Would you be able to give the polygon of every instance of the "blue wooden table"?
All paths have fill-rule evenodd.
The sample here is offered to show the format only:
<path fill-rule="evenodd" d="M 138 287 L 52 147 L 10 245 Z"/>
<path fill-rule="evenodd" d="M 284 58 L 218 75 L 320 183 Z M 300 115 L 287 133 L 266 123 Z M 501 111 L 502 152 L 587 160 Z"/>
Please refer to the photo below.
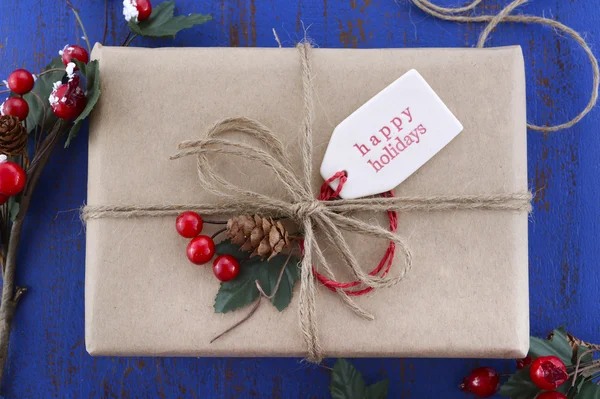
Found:
<path fill-rule="evenodd" d="M 21 303 L 15 321 L 5 391 L 9 398 L 327 398 L 330 373 L 326 368 L 312 367 L 293 359 L 91 358 L 84 349 L 84 261 L 85 235 L 76 210 L 86 201 L 87 165 L 87 138 L 83 133 L 69 149 L 57 149 L 45 171 L 28 217 L 19 258 L 18 283 L 30 289 Z M 600 112 L 594 110 L 576 127 L 549 135 L 529 131 L 528 142 L 530 188 L 537 193 L 529 228 L 531 333 L 542 336 L 560 324 L 584 340 L 600 342 L 599 235 Z M 214 19 L 207 24 L 179 35 L 176 40 L 137 40 L 133 45 L 156 46 L 276 46 L 271 29 L 275 27 L 284 45 L 292 45 L 304 36 L 303 25 L 314 42 L 322 47 L 452 47 L 473 46 L 482 26 L 441 22 L 423 14 L 406 0 L 215 0 L 209 1 L 177 0 L 177 11 L 211 13 Z M 510 24 L 501 26 L 489 41 L 492 46 L 518 44 L 524 48 L 528 80 L 528 119 L 540 125 L 566 121 L 586 105 L 591 85 L 591 70 L 581 49 L 545 27 Z M 21 66 L 37 72 L 68 42 L 84 45 L 81 31 L 63 0 L 0 0 L 0 77 Z M 465 398 L 455 386 L 476 365 L 491 365 L 506 373 L 514 369 L 513 361 L 414 359 L 357 359 L 353 363 L 364 373 L 369 383 L 384 377 L 390 378 L 390 398 Z M 556 18 L 584 34 L 594 50 L 600 51 L 600 41 L 597 35 L 600 13 L 596 0 L 540 0 L 522 7 L 520 12 Z M 107 23 L 107 44 L 121 44 L 128 30 L 121 15 L 121 0 L 74 1 L 93 41 L 101 41 Z M 486 0 L 480 11 L 495 14 L 507 0 Z M 457 0 L 438 0 L 441 5 L 451 5 Z"/>

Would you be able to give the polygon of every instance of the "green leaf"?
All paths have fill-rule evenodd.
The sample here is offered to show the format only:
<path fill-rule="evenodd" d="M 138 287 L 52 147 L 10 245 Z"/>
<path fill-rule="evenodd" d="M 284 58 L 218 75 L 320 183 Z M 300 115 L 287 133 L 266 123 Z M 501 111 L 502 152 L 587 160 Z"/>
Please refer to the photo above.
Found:
<path fill-rule="evenodd" d="M 52 58 L 50 62 L 46 67 L 45 70 L 54 69 L 64 69 L 65 67 L 64 62 L 63 64 L 62 56 L 59 55 L 59 56 Z"/>
<path fill-rule="evenodd" d="M 86 86 L 86 91 L 87 101 L 86 106 L 78 118 L 76 118 L 72 127 L 69 133 L 65 144 L 65 148 L 69 146 L 71 141 L 78 133 L 84 121 L 89 115 L 98 101 L 101 93 L 100 88 L 100 77 L 99 64 L 97 60 L 90 61 L 84 69 L 81 69 L 82 75 L 85 70 Z"/>
<path fill-rule="evenodd" d="M 292 256 L 289 260 L 283 275 L 278 289 L 274 297 L 270 299 L 272 303 L 279 311 L 283 311 L 287 307 L 291 301 L 293 293 L 293 287 L 300 276 L 298 264 L 298 259 Z M 267 295 L 271 295 L 274 291 L 280 274 L 284 264 L 287 260 L 287 255 L 277 255 L 269 261 L 262 264 L 258 270 L 257 276 L 263 290 Z"/>
<path fill-rule="evenodd" d="M 276 282 L 288 256 L 280 254 L 269 261 L 256 257 L 241 261 L 239 275 L 233 280 L 222 283 L 215 299 L 214 309 L 218 313 L 226 313 L 246 306 L 258 298 L 259 292 L 255 282 L 258 279 L 267 296 L 274 292 Z M 291 301 L 294 284 L 300 278 L 297 266 L 298 262 L 297 258 L 291 257 L 287 265 L 278 290 L 270 301 L 279 311 L 283 311 Z M 239 246 L 227 242 L 215 251 L 220 254 L 228 252 L 235 257 L 234 253 L 240 254 Z"/>
<path fill-rule="evenodd" d="M 533 359 L 542 356 L 548 356 L 553 355 L 559 357 L 564 362 L 566 366 L 572 365 L 573 348 L 569 344 L 567 339 L 565 330 L 562 328 L 554 330 L 551 340 L 542 339 L 534 337 L 530 337 L 530 348 L 529 355 Z"/>
<path fill-rule="evenodd" d="M 371 385 L 367 387 L 366 392 L 365 399 L 386 399 L 388 394 L 388 387 L 389 383 L 388 378 L 384 380 L 380 381 Z"/>
<path fill-rule="evenodd" d="M 591 362 L 593 359 L 593 352 L 587 353 L 584 357 L 583 354 L 588 351 L 589 351 L 589 348 L 583 345 L 579 345 L 577 351 L 577 352 L 573 360 L 573 364 L 577 364 L 577 360 L 581 357 L 581 359 L 580 363 L 584 363 Z"/>
<path fill-rule="evenodd" d="M 236 258 L 239 262 L 246 260 L 250 257 L 251 252 L 245 251 L 241 251 L 241 246 L 233 243 L 228 239 L 222 241 L 215 246 L 215 253 L 218 255 L 226 255 L 224 254 L 230 255 Z"/>
<path fill-rule="evenodd" d="M 531 381 L 529 373 L 529 366 L 521 370 L 518 371 L 510 377 L 508 381 L 501 386 L 499 393 L 502 396 L 509 397 L 513 399 L 530 399 L 540 392 L 539 388 Z"/>
<path fill-rule="evenodd" d="M 19 213 L 20 209 L 20 205 L 16 196 L 11 196 L 13 197 L 9 197 L 8 204 L 7 203 L 8 208 L 8 212 L 11 222 L 15 221 Z"/>
<path fill-rule="evenodd" d="M 600 399 L 600 387 L 591 381 L 588 381 L 581 385 L 580 390 L 576 397 L 578 399 Z"/>
<path fill-rule="evenodd" d="M 338 359 L 334 365 L 330 387 L 330 391 L 333 399 L 362 399 L 365 397 L 366 389 L 365 383 L 363 377 L 354 367 L 351 363 L 343 359 Z"/>
<path fill-rule="evenodd" d="M 244 261 L 240 266 L 240 272 L 236 278 L 230 281 L 221 283 L 220 288 L 215 299 L 214 308 L 216 313 L 226 313 L 244 307 L 253 302 L 258 298 L 259 292 L 255 284 L 256 277 L 253 266 Z"/>
<path fill-rule="evenodd" d="M 70 61 L 74 63 L 75 63 L 77 67 L 82 75 L 82 76 L 86 77 L 87 73 L 87 65 L 84 63 L 74 58 Z"/>
<path fill-rule="evenodd" d="M 572 399 L 576 398 L 580 390 L 582 385 L 585 383 L 586 379 L 580 376 L 573 387 L 572 382 L 572 378 L 570 378 L 564 383 L 556 389 L 556 391 L 562 393 L 568 397 L 566 398 Z"/>
<path fill-rule="evenodd" d="M 202 24 L 212 19 L 211 15 L 195 14 L 191 14 L 187 16 L 180 16 L 174 17 L 174 10 L 175 6 L 173 1 L 165 1 L 153 9 L 151 16 L 147 20 L 137 23 L 130 21 L 129 26 L 132 32 L 142 36 L 157 37 L 174 37 L 179 32 L 184 29 L 190 28 L 196 25 Z"/>

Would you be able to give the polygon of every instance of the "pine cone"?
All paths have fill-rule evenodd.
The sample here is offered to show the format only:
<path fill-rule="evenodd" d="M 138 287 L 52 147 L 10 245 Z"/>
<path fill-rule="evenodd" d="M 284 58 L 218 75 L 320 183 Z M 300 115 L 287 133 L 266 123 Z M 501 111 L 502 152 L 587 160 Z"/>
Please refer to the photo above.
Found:
<path fill-rule="evenodd" d="M 26 151 L 28 135 L 26 130 L 17 117 L 8 115 L 0 116 L 0 153 L 10 156 L 15 156 L 24 154 Z"/>
<path fill-rule="evenodd" d="M 232 243 L 241 245 L 241 251 L 249 251 L 254 249 L 250 257 L 256 256 L 267 257 L 269 260 L 281 252 L 286 247 L 290 246 L 289 236 L 287 231 L 280 221 L 275 221 L 271 218 L 262 217 L 258 215 L 251 216 L 249 215 L 242 215 L 228 220 L 226 236 L 231 239 Z"/>

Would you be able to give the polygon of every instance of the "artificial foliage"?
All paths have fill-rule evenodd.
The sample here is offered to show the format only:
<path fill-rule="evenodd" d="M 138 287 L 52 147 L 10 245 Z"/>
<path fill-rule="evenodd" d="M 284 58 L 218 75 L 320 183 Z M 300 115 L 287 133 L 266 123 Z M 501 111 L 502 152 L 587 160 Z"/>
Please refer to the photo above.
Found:
<path fill-rule="evenodd" d="M 600 350 L 600 345 L 586 343 L 574 337 L 562 328 L 557 328 L 545 339 L 530 336 L 530 347 L 527 357 L 523 359 L 517 359 L 515 372 L 509 375 L 501 375 L 491 368 L 487 367 L 481 367 L 473 370 L 470 375 L 466 376 L 460 386 L 461 390 L 472 393 L 475 397 L 486 398 L 493 396 L 497 391 L 500 396 L 517 399 L 600 399 L 600 359 L 595 359 L 593 355 Z M 493 379 L 478 379 L 484 369 L 496 377 Z M 503 377 L 504 381 L 498 389 L 498 377 Z"/>
<path fill-rule="evenodd" d="M 556 329 L 547 339 L 531 337 L 528 356 L 532 361 L 543 356 L 557 356 L 565 365 L 570 377 L 555 390 L 564 394 L 570 399 L 600 399 L 600 388 L 597 384 L 600 373 L 600 360 L 594 360 L 592 355 L 595 349 L 591 349 L 583 343 L 579 343 L 562 328 Z M 513 399 L 531 399 L 543 392 L 532 380 L 530 372 L 532 365 L 530 364 L 516 372 L 501 386 L 499 394 Z"/>
<path fill-rule="evenodd" d="M 252 303 L 258 299 L 260 293 L 256 284 L 258 280 L 266 293 L 274 296 L 268 300 L 281 312 L 291 303 L 293 292 L 293 287 L 300 277 L 299 260 L 293 255 L 288 262 L 288 255 L 278 254 L 269 260 L 261 257 L 250 257 L 251 253 L 243 250 L 239 244 L 233 244 L 228 239 L 216 245 L 216 254 L 230 254 L 239 260 L 241 266 L 239 275 L 233 280 L 221 283 L 220 287 L 215 299 L 214 308 L 216 313 L 224 313 L 242 308 Z M 277 290 L 277 284 L 282 268 L 284 268 L 284 273 Z"/>
<path fill-rule="evenodd" d="M 27 288 L 16 284 L 17 254 L 21 233 L 31 201 L 40 200 L 32 196 L 42 171 L 56 146 L 61 144 L 67 147 L 77 135 L 101 97 L 101 67 L 97 60 L 90 61 L 91 48 L 90 40 L 77 10 L 69 0 L 57 2 L 72 11 L 81 29 L 87 48 L 76 45 L 68 45 L 58 52 L 59 56 L 52 59 L 43 70 L 35 74 L 22 70 L 13 71 L 3 85 L 7 88 L 0 91 L 8 96 L 0 108 L 2 115 L 0 119 L 0 242 L 1 246 L 0 261 L 2 268 L 2 301 L 0 305 L 0 388 L 8 356 L 12 321 L 20 300 L 26 294 Z M 209 21 L 211 16 L 199 14 L 175 16 L 175 6 L 172 1 L 164 2 L 153 9 L 150 0 L 124 0 L 124 16 L 135 17 L 126 21 L 131 31 L 123 43 L 127 47 L 136 36 L 161 37 L 173 37 L 177 32 Z M 143 12 L 148 18 L 142 22 Z"/>
<path fill-rule="evenodd" d="M 364 378 L 360 372 L 348 361 L 344 359 L 338 359 L 335 363 L 332 372 L 331 382 L 329 388 L 332 399 L 386 399 L 388 395 L 388 379 L 379 381 L 370 385 L 366 385 Z"/>

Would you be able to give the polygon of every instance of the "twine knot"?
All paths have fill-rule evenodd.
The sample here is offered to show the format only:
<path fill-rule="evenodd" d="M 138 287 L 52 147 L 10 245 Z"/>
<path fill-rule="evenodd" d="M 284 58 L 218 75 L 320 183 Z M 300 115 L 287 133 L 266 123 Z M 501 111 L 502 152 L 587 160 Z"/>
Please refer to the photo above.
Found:
<path fill-rule="evenodd" d="M 295 203 L 290 206 L 290 212 L 289 217 L 295 221 L 300 223 L 304 220 L 311 217 L 316 214 L 322 213 L 325 207 L 319 200 L 311 200 L 307 201 Z"/>

